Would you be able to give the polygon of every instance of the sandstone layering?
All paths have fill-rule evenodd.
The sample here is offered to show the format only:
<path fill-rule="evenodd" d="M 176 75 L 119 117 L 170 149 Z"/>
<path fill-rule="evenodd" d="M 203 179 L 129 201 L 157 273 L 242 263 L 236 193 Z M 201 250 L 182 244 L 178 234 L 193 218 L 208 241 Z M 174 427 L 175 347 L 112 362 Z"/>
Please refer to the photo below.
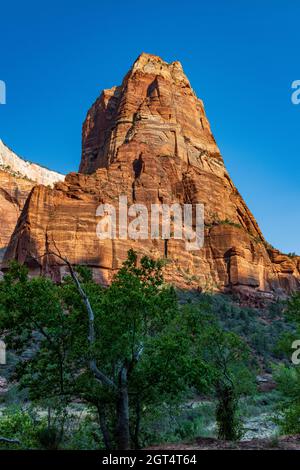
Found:
<path fill-rule="evenodd" d="M 11 258 L 27 264 L 34 273 L 43 273 L 59 279 L 66 269 L 59 260 L 51 255 L 43 257 L 44 253 L 58 250 L 74 264 L 85 264 L 91 267 L 95 277 L 104 283 L 108 283 L 126 257 L 128 249 L 132 247 L 140 253 L 158 257 L 167 257 L 165 273 L 168 280 L 181 287 L 226 290 L 235 290 L 249 294 L 275 296 L 300 288 L 300 258 L 285 256 L 267 244 L 255 220 L 229 176 L 207 120 L 202 101 L 197 98 L 179 62 L 167 63 L 153 55 L 141 54 L 125 77 L 121 85 L 102 92 L 87 114 L 82 133 L 82 157 L 79 173 L 68 174 L 64 182 L 56 183 L 53 189 L 39 185 L 32 190 L 14 232 L 5 257 L 5 266 Z M 95 212 L 100 203 L 117 204 L 119 195 L 127 195 L 129 204 L 140 203 L 149 206 L 153 203 L 203 203 L 205 207 L 205 246 L 199 251 L 185 251 L 185 241 L 170 239 L 167 243 L 162 240 L 99 240 L 96 235 L 96 226 L 99 220 Z"/>
<path fill-rule="evenodd" d="M 0 139 L 0 233 L 0 261 L 2 259 L 5 249 L 8 244 L 21 212 L 28 196 L 33 187 L 37 184 L 43 184 L 52 186 L 56 181 L 63 181 L 64 176 L 58 173 L 46 169 L 40 166 L 22 159 L 9 149 Z"/>

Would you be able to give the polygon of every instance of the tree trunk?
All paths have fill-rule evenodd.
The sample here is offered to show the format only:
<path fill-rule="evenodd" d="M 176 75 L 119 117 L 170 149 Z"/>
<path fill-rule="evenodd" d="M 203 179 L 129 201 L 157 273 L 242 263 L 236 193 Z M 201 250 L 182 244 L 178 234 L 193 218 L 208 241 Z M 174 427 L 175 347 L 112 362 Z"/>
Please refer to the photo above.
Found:
<path fill-rule="evenodd" d="M 116 439 L 118 447 L 118 450 L 126 450 L 130 449 L 130 442 L 129 419 L 129 404 L 127 384 L 127 368 L 123 367 L 119 375 L 119 386 L 118 390 L 116 407 L 117 415 Z"/>
<path fill-rule="evenodd" d="M 139 398 L 136 398 L 136 405 L 135 409 L 136 413 L 136 418 L 134 430 L 133 441 L 135 448 L 136 449 L 140 449 L 139 437 L 140 429 L 141 411 L 140 403 Z"/>
<path fill-rule="evenodd" d="M 106 450 L 111 450 L 112 448 L 111 440 L 107 426 L 105 411 L 104 407 L 98 404 L 97 405 L 97 409 L 99 418 L 99 422 L 102 435 Z"/>

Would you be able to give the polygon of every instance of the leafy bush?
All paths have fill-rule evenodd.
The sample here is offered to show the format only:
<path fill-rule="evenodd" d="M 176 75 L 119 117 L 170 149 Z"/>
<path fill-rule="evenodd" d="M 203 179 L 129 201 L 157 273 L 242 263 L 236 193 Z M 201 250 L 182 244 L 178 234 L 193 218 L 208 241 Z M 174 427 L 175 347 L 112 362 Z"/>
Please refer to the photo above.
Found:
<path fill-rule="evenodd" d="M 37 438 L 39 442 L 44 449 L 50 450 L 54 450 L 58 449 L 59 445 L 61 442 L 61 437 L 62 439 L 61 433 L 56 427 L 52 426 L 53 427 L 45 427 L 41 429 L 37 432 Z"/>
<path fill-rule="evenodd" d="M 287 256 L 293 258 L 299 256 L 294 252 L 291 252 L 287 253 Z"/>
<path fill-rule="evenodd" d="M 45 425 L 45 420 L 38 418 L 35 412 L 29 409 L 25 410 L 18 406 L 12 406 L 4 409 L 0 418 L 0 436 L 5 438 L 19 440 L 21 444 L 14 444 L 0 443 L 1 448 L 15 448 L 30 449 L 39 448 L 40 444 L 38 436 L 39 433 Z"/>
<path fill-rule="evenodd" d="M 277 408 L 277 414 L 275 418 L 275 421 L 278 426 L 282 434 L 296 434 L 300 433 L 300 372 L 299 368 L 292 366 L 288 367 L 282 364 L 282 365 L 276 367 L 274 373 L 274 377 L 277 383 L 278 388 L 282 395 Z"/>
<path fill-rule="evenodd" d="M 215 402 L 196 402 L 192 404 L 187 402 L 185 405 L 171 407 L 164 405 L 157 408 L 156 412 L 152 412 L 144 418 L 142 425 L 141 442 L 144 447 L 158 444 L 182 441 L 192 440 L 200 436 L 205 437 L 210 437 L 214 436 L 215 430 Z"/>
<path fill-rule="evenodd" d="M 278 344 L 278 349 L 284 353 L 289 362 L 289 365 L 282 364 L 279 366 L 275 367 L 274 375 L 278 388 L 283 395 L 278 407 L 278 412 L 276 420 L 281 432 L 285 434 L 296 434 L 300 433 L 300 370 L 299 365 L 291 365 L 291 356 L 293 351 L 292 346 L 293 340 L 300 338 L 300 293 L 296 292 L 289 300 L 287 304 L 286 315 L 289 320 L 293 322 L 295 328 L 293 332 L 285 333 L 281 338 Z"/>
<path fill-rule="evenodd" d="M 284 314 L 284 303 L 278 302 L 272 304 L 266 309 L 261 309 L 239 306 L 231 296 L 219 294 L 220 295 L 212 295 L 204 294 L 208 298 L 212 306 L 212 311 L 224 329 L 240 336 L 245 340 L 255 355 L 254 359 L 259 359 L 265 368 L 269 368 L 270 363 L 276 361 L 283 359 L 283 353 L 277 346 L 279 339 L 283 333 L 290 333 L 294 330 L 293 326 L 288 320 Z"/>
<path fill-rule="evenodd" d="M 233 441 L 239 440 L 243 434 L 243 428 L 239 413 L 239 402 L 234 389 L 231 385 L 227 384 L 226 386 L 222 386 L 222 390 L 219 391 L 219 398 L 216 413 L 216 417 L 218 432 L 218 438 L 221 439 Z"/>
<path fill-rule="evenodd" d="M 63 447 L 64 449 L 89 450 L 97 450 L 105 448 L 98 424 L 92 416 L 89 415 L 79 420 L 78 425 L 70 430 L 67 435 Z"/>

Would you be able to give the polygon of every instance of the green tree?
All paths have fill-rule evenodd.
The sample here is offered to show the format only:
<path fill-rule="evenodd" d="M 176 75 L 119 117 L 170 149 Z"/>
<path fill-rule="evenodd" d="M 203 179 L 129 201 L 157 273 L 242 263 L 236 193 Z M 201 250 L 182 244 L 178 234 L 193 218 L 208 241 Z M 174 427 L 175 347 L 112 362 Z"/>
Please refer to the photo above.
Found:
<path fill-rule="evenodd" d="M 291 321 L 294 328 L 290 332 L 283 334 L 276 348 L 283 352 L 288 363 L 284 363 L 274 366 L 274 376 L 278 389 L 281 393 L 281 399 L 278 405 L 278 413 L 275 420 L 283 434 L 296 434 L 300 433 L 300 365 L 296 363 L 292 363 L 293 359 L 293 353 L 296 353 L 296 361 L 300 357 L 295 348 L 299 350 L 300 330 L 300 293 L 298 292 L 291 296 L 286 305 L 286 318 Z"/>
<path fill-rule="evenodd" d="M 104 289 L 92 280 L 90 272 L 82 267 L 75 271 L 68 261 L 64 260 L 71 274 L 58 286 L 46 278 L 29 278 L 26 268 L 13 263 L 0 285 L 0 327 L 8 345 L 23 357 L 17 367 L 16 374 L 21 387 L 27 387 L 32 400 L 60 397 L 67 402 L 78 397 L 94 405 L 97 409 L 104 442 L 107 448 L 128 449 L 132 444 L 139 447 L 139 434 L 142 410 L 165 400 L 172 401 L 185 391 L 187 384 L 185 377 L 188 373 L 187 362 L 188 349 L 186 339 L 180 332 L 180 314 L 174 289 L 163 285 L 162 263 L 145 257 L 138 264 L 137 255 L 131 250 L 126 261 L 108 288 Z"/>
<path fill-rule="evenodd" d="M 200 391 L 204 390 L 215 396 L 217 400 L 216 417 L 219 438 L 227 440 L 238 440 L 243 432 L 241 419 L 239 415 L 239 400 L 242 395 L 250 394 L 255 391 L 255 378 L 253 369 L 250 365 L 250 350 L 244 341 L 234 333 L 223 330 L 219 325 L 210 309 L 210 304 L 203 303 L 196 307 L 189 307 L 190 312 L 187 325 L 187 334 L 191 334 L 191 345 L 190 354 L 193 361 L 192 368 L 192 383 Z"/>
<path fill-rule="evenodd" d="M 69 274 L 59 285 L 44 277 L 29 278 L 26 267 L 13 263 L 0 284 L 0 330 L 9 346 L 21 357 L 16 368 L 16 377 L 21 387 L 28 389 L 31 400 L 61 401 L 61 406 L 66 407 L 72 400 L 79 398 L 94 407 L 97 412 L 104 445 L 108 448 L 126 449 L 141 446 L 141 436 L 144 432 L 143 419 L 150 416 L 161 404 L 178 405 L 183 399 L 187 390 L 194 385 L 200 392 L 214 393 L 219 402 L 217 418 L 220 437 L 231 438 L 237 437 L 237 410 L 236 401 L 245 388 L 249 387 L 249 372 L 244 364 L 246 360 L 246 347 L 236 335 L 222 331 L 213 317 L 209 303 L 204 301 L 195 306 L 180 306 L 174 289 L 164 284 L 162 273 L 163 262 L 144 257 L 139 261 L 135 251 L 129 250 L 128 257 L 108 288 L 104 288 L 94 282 L 90 271 L 84 267 L 73 268 L 69 261 L 56 253 L 69 269 Z"/>

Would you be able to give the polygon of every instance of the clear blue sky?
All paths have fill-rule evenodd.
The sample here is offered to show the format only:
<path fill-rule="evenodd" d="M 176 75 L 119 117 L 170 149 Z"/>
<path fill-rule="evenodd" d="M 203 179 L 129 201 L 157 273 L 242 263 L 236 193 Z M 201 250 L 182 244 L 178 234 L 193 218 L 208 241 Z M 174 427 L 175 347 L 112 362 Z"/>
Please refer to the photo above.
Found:
<path fill-rule="evenodd" d="M 299 232 L 300 228 L 300 105 L 296 106 L 291 104 L 291 82 L 300 78 L 299 46 L 300 42 L 300 0 L 199 0 L 103 1 L 99 0 L 38 2 L 26 1 L 1 2 L 0 13 L 1 17 L 0 34 L 1 45 L 0 78 L 7 83 L 7 104 L 0 107 L 0 137 L 21 156 L 62 172 L 77 171 L 80 159 L 81 125 L 89 107 L 103 89 L 118 84 L 141 51 L 159 55 L 167 61 L 180 60 L 198 96 L 202 98 L 216 138 L 232 178 L 256 217 L 268 241 L 282 250 L 300 252 Z"/>

